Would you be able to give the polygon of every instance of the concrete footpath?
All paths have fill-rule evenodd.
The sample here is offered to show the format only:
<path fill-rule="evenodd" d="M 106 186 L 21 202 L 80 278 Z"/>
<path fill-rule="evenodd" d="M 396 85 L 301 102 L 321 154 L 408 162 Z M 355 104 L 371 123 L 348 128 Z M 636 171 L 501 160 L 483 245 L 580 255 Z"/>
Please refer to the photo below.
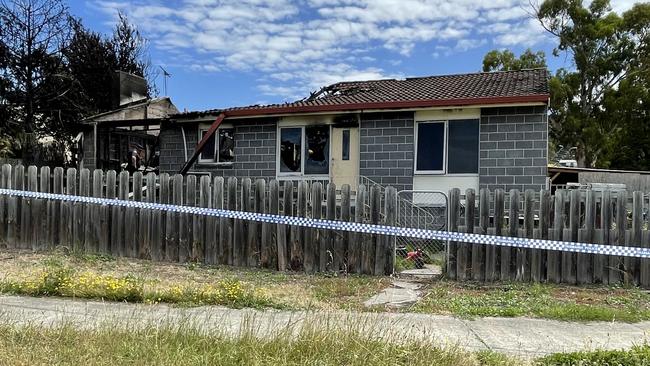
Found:
<path fill-rule="evenodd" d="M 263 311 L 249 309 L 237 310 L 214 306 L 193 308 L 176 308 L 163 305 L 149 305 L 72 300 L 68 299 L 0 296 L 0 318 L 3 324 L 50 326 L 71 323 L 83 328 L 91 328 L 108 324 L 112 326 L 138 327 L 154 325 L 163 325 L 195 327 L 204 332 L 217 331 L 236 336 L 243 330 L 252 330 L 261 337 L 285 330 L 296 331 L 304 324 L 326 328 L 359 329 L 370 336 L 397 341 L 407 341 L 411 339 L 433 341 L 441 345 L 456 345 L 471 351 L 487 349 L 525 358 L 559 352 L 600 349 L 621 349 L 650 340 L 650 321 L 632 324 L 603 322 L 579 323 L 523 318 L 483 318 L 472 320 L 457 319 L 451 316 L 393 313 L 305 312 L 267 310 Z"/>

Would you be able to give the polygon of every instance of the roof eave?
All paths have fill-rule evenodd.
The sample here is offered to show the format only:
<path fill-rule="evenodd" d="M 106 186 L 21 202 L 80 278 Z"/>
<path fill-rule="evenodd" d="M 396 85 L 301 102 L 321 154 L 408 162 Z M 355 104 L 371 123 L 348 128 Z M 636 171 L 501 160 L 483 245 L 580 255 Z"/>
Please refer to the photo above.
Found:
<path fill-rule="evenodd" d="M 458 99 L 423 100 L 407 101 L 385 102 L 356 103 L 329 105 L 287 106 L 278 106 L 263 108 L 256 108 L 225 111 L 226 117 L 263 116 L 267 115 L 284 114 L 311 113 L 318 112 L 340 112 L 356 110 L 371 110 L 394 109 L 439 107 L 455 107 L 477 105 L 509 104 L 518 103 L 548 103 L 550 95 L 546 94 L 505 97 L 470 98 Z"/>

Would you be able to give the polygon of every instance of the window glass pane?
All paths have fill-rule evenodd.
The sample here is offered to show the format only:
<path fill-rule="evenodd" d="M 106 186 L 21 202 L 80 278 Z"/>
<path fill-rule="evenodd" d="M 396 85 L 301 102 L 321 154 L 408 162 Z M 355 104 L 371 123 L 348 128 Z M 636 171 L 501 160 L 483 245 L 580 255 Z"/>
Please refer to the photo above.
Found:
<path fill-rule="evenodd" d="M 207 160 L 214 161 L 215 159 L 215 135 L 213 134 L 204 146 L 199 158 L 200 160 L 209 161 Z M 201 139 L 203 139 L 208 131 L 201 131 Z"/>
<path fill-rule="evenodd" d="M 219 152 L 218 156 L 219 162 L 234 162 L 234 129 L 219 129 Z"/>
<path fill-rule="evenodd" d="M 280 134 L 280 172 L 301 172 L 301 148 L 302 144 L 301 140 L 302 128 L 282 128 Z"/>
<path fill-rule="evenodd" d="M 445 127 L 444 123 L 418 123 L 417 156 L 416 170 L 421 171 L 442 171 L 444 166 L 443 163 L 444 141 Z"/>
<path fill-rule="evenodd" d="M 478 174 L 479 148 L 479 120 L 459 120 L 457 121 L 449 121 L 448 162 L 448 174 L 474 173 Z"/>
<path fill-rule="evenodd" d="M 306 159 L 305 162 L 305 174 L 329 174 L 329 126 L 315 126 L 305 128 L 306 143 L 305 150 Z"/>
<path fill-rule="evenodd" d="M 342 133 L 342 160 L 349 160 L 350 146 L 350 130 L 343 130 Z"/>

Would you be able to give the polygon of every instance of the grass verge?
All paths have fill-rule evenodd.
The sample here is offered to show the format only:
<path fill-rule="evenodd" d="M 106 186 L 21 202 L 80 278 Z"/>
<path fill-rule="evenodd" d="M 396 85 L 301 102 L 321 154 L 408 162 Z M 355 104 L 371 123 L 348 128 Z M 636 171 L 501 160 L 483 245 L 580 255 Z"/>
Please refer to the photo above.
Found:
<path fill-rule="evenodd" d="M 430 286 L 424 298 L 406 311 L 425 313 L 445 313 L 463 317 L 511 317 L 526 316 L 571 321 L 609 321 L 636 322 L 650 319 L 650 295 L 646 292 L 633 288 L 607 287 L 582 287 L 542 284 L 513 283 L 488 285 L 475 283 L 464 283 L 441 281 Z"/>
<path fill-rule="evenodd" d="M 223 266 L 207 266 L 194 263 L 183 264 L 161 263 L 142 260 L 83 254 L 59 250 L 47 253 L 13 252 L 0 252 L 0 292 L 36 296 L 60 296 L 121 301 L 152 303 L 162 302 L 186 306 L 219 305 L 234 307 L 274 308 L 281 309 L 363 310 L 362 302 L 389 285 L 390 279 L 381 277 L 308 275 L 297 273 L 288 273 L 259 269 L 246 269 Z"/>
<path fill-rule="evenodd" d="M 625 366 L 629 365 L 642 366 L 650 365 L 650 346 L 646 345 L 633 347 L 631 350 L 601 350 L 589 352 L 580 352 L 556 354 L 545 357 L 537 360 L 537 364 L 541 366 L 561 365 L 572 366 Z"/>
<path fill-rule="evenodd" d="M 253 331 L 247 331 L 233 337 L 217 332 L 205 333 L 189 328 L 149 326 L 143 328 L 126 330 L 115 324 L 97 329 L 80 330 L 72 326 L 59 326 L 52 328 L 0 326 L 0 364 L 23 365 L 136 365 L 366 365 L 431 365 L 454 366 L 493 365 L 516 366 L 524 363 L 507 357 L 483 353 L 472 353 L 453 347 L 439 347 L 432 343 L 420 342 L 405 342 L 395 343 L 385 339 L 372 339 L 360 330 L 342 329 L 323 330 L 304 326 L 298 329 L 285 329 L 267 337 L 257 337 Z"/>

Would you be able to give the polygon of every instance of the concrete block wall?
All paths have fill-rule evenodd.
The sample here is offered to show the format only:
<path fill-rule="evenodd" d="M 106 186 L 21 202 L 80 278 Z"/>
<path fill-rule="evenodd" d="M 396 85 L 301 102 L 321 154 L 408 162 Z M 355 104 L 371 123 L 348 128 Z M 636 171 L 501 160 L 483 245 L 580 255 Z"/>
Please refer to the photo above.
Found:
<path fill-rule="evenodd" d="M 276 167 L 275 157 L 276 153 L 276 122 L 273 118 L 263 120 L 238 121 L 234 123 L 235 135 L 234 163 L 230 164 L 217 164 L 195 163 L 189 171 L 210 172 L 212 176 L 261 178 L 270 179 L 275 177 Z M 179 124 L 168 124 L 161 127 L 160 140 L 160 173 L 176 174 L 181 168 L 186 159 L 183 150 L 183 142 L 181 129 Z M 198 123 L 185 123 L 183 125 L 187 141 L 187 157 L 191 156 L 198 141 Z"/>
<path fill-rule="evenodd" d="M 413 185 L 414 150 L 414 112 L 400 112 L 398 113 L 377 113 L 365 114 L 361 115 L 360 134 L 360 174 L 384 186 L 393 186 L 400 190 L 412 189 Z"/>
<path fill-rule="evenodd" d="M 547 113 L 546 106 L 531 107 L 483 108 L 481 112 L 480 129 L 480 173 L 479 184 L 481 188 L 488 188 L 492 190 L 499 188 L 507 190 L 516 189 L 523 191 L 527 189 L 539 190 L 545 188 L 547 174 L 548 152 L 548 134 Z"/>

